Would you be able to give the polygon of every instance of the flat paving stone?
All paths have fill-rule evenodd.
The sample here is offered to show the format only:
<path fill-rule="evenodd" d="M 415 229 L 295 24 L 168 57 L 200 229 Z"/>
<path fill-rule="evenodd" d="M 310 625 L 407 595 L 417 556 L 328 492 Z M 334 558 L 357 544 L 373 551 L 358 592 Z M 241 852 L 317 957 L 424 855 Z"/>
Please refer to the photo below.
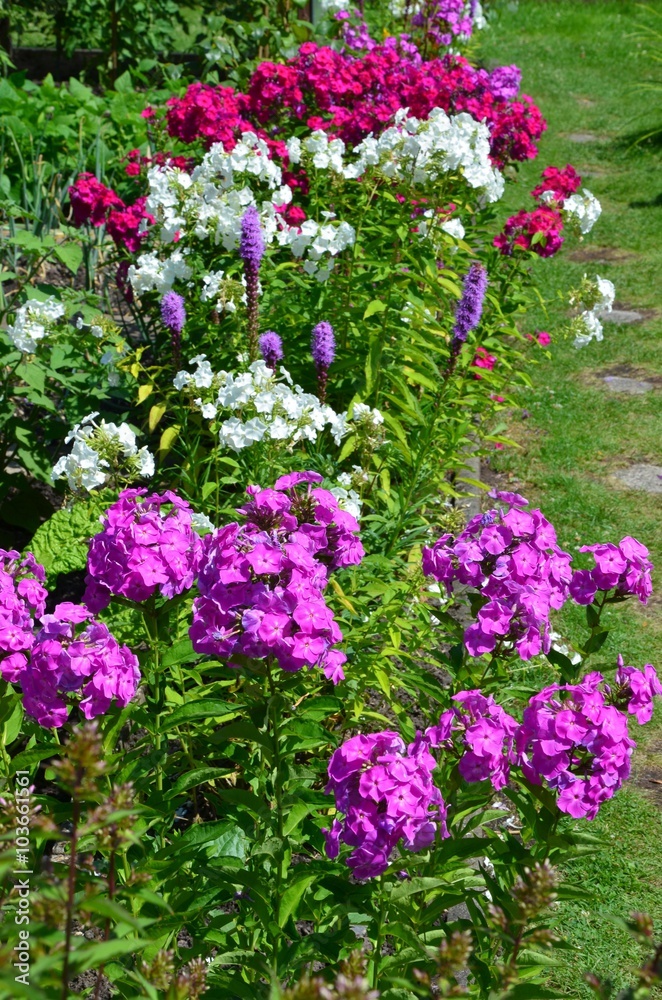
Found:
<path fill-rule="evenodd" d="M 586 131 L 586 132 L 570 133 L 567 138 L 573 143 L 584 144 L 601 141 L 601 137 L 600 137 L 594 133 Z"/>
<path fill-rule="evenodd" d="M 658 466 L 643 464 L 639 464 L 630 467 L 615 474 L 615 478 L 628 487 L 633 490 L 639 490 L 651 493 L 658 493 L 662 494 L 662 466 Z"/>
<path fill-rule="evenodd" d="M 603 380 L 608 390 L 615 393 L 622 393 L 635 395 L 644 394 L 655 389 L 654 383 L 643 380 L 638 380 L 626 377 L 611 375 L 603 376 Z"/>
<path fill-rule="evenodd" d="M 613 309 L 609 312 L 599 312 L 598 316 L 603 323 L 610 323 L 622 325 L 628 325 L 640 322 L 645 318 L 643 314 L 634 310 L 620 309 Z"/>

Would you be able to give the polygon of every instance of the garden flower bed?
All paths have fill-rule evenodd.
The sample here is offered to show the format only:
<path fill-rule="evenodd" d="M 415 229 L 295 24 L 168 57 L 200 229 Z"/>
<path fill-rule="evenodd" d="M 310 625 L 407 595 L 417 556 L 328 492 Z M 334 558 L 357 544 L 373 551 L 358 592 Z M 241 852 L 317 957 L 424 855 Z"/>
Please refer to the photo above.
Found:
<path fill-rule="evenodd" d="M 591 901 L 590 889 L 566 881 L 568 865 L 601 847 L 590 825 L 627 782 L 662 684 L 645 651 L 635 663 L 610 640 L 611 610 L 645 608 L 653 595 L 653 562 L 644 537 L 602 535 L 589 520 L 578 524 L 574 554 L 561 545 L 549 511 L 500 480 L 492 489 L 468 476 L 468 454 L 489 466 L 515 445 L 510 427 L 535 370 L 561 338 L 588 354 L 601 343 L 617 289 L 592 269 L 558 292 L 564 318 L 550 331 L 531 327 L 551 257 L 576 252 L 607 215 L 573 164 L 546 162 L 538 148 L 547 125 L 515 64 L 485 68 L 476 62 L 475 35 L 492 30 L 476 0 L 440 0 L 360 13 L 331 0 L 303 42 L 275 58 L 248 58 L 239 73 L 139 93 L 117 80 L 108 153 L 49 174 L 50 193 L 15 182 L 16 161 L 6 160 L 2 356 L 3 525 L 19 539 L 2 550 L 0 641 L 5 952 L 0 996 L 355 998 L 395 1000 L 450 996 L 531 1000 L 560 996 L 549 973 L 564 940 L 555 928 L 563 901 Z M 535 159 L 537 179 L 511 215 L 513 179 Z M 642 991 L 660 979 L 659 951 L 639 975 Z M 637 914 L 630 930 L 652 950 L 650 918 Z M 466 516 L 465 496 L 482 488 L 478 511 Z M 101 98 L 79 92 L 91 115 Z"/>

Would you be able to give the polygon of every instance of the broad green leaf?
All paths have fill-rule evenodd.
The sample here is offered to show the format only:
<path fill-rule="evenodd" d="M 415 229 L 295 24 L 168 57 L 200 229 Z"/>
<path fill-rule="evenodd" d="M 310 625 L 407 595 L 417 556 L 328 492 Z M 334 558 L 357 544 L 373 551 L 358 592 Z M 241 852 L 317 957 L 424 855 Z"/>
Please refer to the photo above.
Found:
<path fill-rule="evenodd" d="M 56 512 L 37 529 L 29 545 L 38 562 L 43 564 L 49 578 L 61 573 L 84 569 L 87 563 L 88 545 L 89 539 L 101 530 L 100 516 L 108 508 L 115 498 L 115 494 L 107 492 L 76 503 L 70 509 L 64 508 Z"/>
<path fill-rule="evenodd" d="M 58 258 L 68 269 L 72 274 L 76 275 L 83 261 L 83 249 L 80 244 L 71 242 L 56 245 L 54 253 Z"/>
<path fill-rule="evenodd" d="M 378 299 L 373 299 L 368 305 L 363 315 L 364 320 L 377 313 L 384 312 L 387 308 L 386 304 L 382 301 Z"/>
<path fill-rule="evenodd" d="M 209 767 L 205 767 L 196 769 L 185 774 L 180 777 L 169 791 L 165 794 L 165 798 L 169 799 L 174 797 L 182 792 L 206 782 L 225 777 L 233 773 L 233 769 Z"/>
<path fill-rule="evenodd" d="M 299 878 L 285 890 L 280 900 L 278 911 L 278 924 L 282 929 L 290 916 L 294 914 L 307 888 L 318 878 L 317 874 L 305 874 Z"/>

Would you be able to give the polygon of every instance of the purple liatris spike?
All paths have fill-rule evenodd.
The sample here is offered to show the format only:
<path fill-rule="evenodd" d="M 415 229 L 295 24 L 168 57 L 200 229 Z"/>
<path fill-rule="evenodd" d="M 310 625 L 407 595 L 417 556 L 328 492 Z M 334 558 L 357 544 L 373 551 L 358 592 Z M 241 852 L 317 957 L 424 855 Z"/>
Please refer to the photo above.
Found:
<path fill-rule="evenodd" d="M 258 209 L 251 205 L 244 213 L 241 223 L 241 234 L 239 252 L 244 262 L 245 272 L 247 308 L 247 325 L 249 354 L 251 361 L 257 360 L 258 352 L 258 332 L 259 326 L 258 311 L 259 289 L 259 270 L 265 247 Z"/>
<path fill-rule="evenodd" d="M 488 279 L 487 271 L 479 264 L 472 264 L 464 280 L 463 293 L 455 314 L 455 323 L 452 333 L 452 354 L 457 354 L 468 335 L 478 324 L 481 318 Z"/>
<path fill-rule="evenodd" d="M 263 235 L 258 211 L 253 205 L 246 209 L 241 222 L 240 254 L 246 265 L 258 271 L 265 249 Z"/>
<path fill-rule="evenodd" d="M 186 319 L 185 303 L 183 297 L 173 291 L 167 291 L 163 297 L 160 304 L 162 321 L 167 328 L 174 333 L 180 334 L 183 329 Z"/>
<path fill-rule="evenodd" d="M 162 321 L 171 334 L 173 365 L 177 370 L 180 366 L 181 354 L 181 333 L 186 320 L 186 312 L 184 298 L 172 290 L 165 293 L 160 304 Z"/>
<path fill-rule="evenodd" d="M 326 387 L 328 376 L 328 370 L 335 357 L 335 338 L 332 326 L 327 321 L 322 321 L 313 328 L 311 340 L 311 351 L 314 363 L 317 370 L 318 386 L 318 397 L 322 403 L 326 397 Z"/>
<path fill-rule="evenodd" d="M 268 367 L 275 371 L 279 362 L 283 357 L 283 350 L 282 341 L 279 335 L 273 331 L 266 331 L 259 339 L 259 347 L 263 358 Z"/>

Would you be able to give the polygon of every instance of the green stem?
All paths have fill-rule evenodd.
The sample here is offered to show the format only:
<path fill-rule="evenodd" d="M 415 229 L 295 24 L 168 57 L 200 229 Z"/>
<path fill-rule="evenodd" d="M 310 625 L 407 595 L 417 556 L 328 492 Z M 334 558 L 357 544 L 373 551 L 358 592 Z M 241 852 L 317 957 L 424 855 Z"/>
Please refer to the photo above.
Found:
<path fill-rule="evenodd" d="M 161 720 L 162 696 L 160 681 L 160 658 L 158 616 L 152 597 L 146 604 L 143 613 L 143 619 L 150 649 L 150 683 L 156 710 L 154 726 L 154 745 L 158 755 L 156 770 L 156 786 L 158 791 L 162 791 L 163 785 L 163 774 L 160 756 L 162 741 L 160 729 Z"/>
<path fill-rule="evenodd" d="M 386 897 L 384 891 L 384 876 L 382 873 L 379 883 L 380 907 L 374 956 L 372 982 L 373 989 L 377 988 L 378 983 L 384 934 L 384 924 L 386 912 Z"/>

